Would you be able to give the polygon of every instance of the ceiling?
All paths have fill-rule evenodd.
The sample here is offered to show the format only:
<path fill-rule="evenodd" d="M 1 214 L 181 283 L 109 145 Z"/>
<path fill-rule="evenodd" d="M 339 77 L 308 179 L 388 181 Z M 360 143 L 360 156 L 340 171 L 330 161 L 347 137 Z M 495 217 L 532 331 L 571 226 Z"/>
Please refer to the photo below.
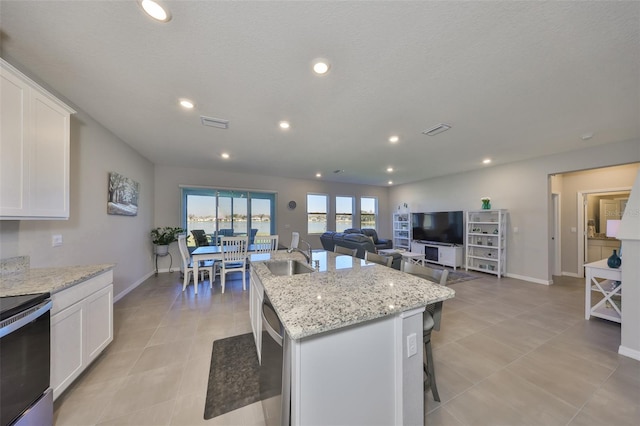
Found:
<path fill-rule="evenodd" d="M 387 186 L 389 180 L 399 184 L 602 144 L 640 139 L 640 1 L 602 2 L 312 1 L 163 1 L 173 16 L 168 23 L 159 23 L 144 15 L 136 1 L 0 1 L 1 56 L 57 91 L 155 164 L 202 168 L 310 179 L 319 171 L 325 180 Z M 319 77 L 311 71 L 312 60 L 325 57 L 332 65 L 328 74 Z M 202 126 L 200 115 L 229 120 L 228 130 Z M 453 128 L 434 137 L 421 133 L 439 123 L 449 123 Z M 197 106 L 189 112 L 178 106 L 179 97 L 192 99 Z M 279 129 L 281 119 L 291 122 L 290 130 Z M 387 140 L 394 134 L 401 139 L 394 145 Z M 489 166 L 481 163 L 486 157 L 494 160 Z M 231 154 L 227 161 L 219 156 L 224 152 Z"/>

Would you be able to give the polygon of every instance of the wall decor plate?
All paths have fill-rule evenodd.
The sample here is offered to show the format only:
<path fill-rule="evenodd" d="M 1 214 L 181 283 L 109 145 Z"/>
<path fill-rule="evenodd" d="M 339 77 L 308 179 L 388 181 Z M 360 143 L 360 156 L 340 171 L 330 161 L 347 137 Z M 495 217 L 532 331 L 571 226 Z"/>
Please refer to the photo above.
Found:
<path fill-rule="evenodd" d="M 296 208 L 297 204 L 296 202 L 292 200 L 293 201 L 289 201 L 288 206 L 288 208 L 292 210 Z"/>

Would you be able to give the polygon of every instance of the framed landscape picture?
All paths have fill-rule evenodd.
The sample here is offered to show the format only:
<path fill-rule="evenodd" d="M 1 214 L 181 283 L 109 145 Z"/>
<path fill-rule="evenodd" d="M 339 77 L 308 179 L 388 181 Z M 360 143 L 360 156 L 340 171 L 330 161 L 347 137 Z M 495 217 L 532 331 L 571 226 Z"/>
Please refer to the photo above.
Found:
<path fill-rule="evenodd" d="M 108 193 L 107 214 L 114 215 L 136 216 L 138 208 L 139 187 L 139 183 L 132 180 L 122 175 L 115 172 L 109 172 Z"/>

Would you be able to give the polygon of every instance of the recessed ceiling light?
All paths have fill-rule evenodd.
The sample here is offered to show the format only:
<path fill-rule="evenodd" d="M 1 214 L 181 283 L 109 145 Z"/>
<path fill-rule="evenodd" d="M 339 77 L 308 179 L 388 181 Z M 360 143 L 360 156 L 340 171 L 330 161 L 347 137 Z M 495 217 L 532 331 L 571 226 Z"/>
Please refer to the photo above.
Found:
<path fill-rule="evenodd" d="M 329 71 L 330 67 L 329 63 L 326 60 L 322 59 L 316 59 L 318 60 L 314 61 L 313 69 L 316 74 L 323 75 L 327 73 Z"/>
<path fill-rule="evenodd" d="M 389 142 L 392 143 L 397 143 L 399 141 L 399 137 L 394 135 L 389 138 Z"/>
<path fill-rule="evenodd" d="M 493 161 L 489 158 L 487 158 L 482 161 L 484 165 L 485 164 L 489 164 Z"/>
<path fill-rule="evenodd" d="M 389 167 L 385 170 L 390 173 L 393 172 L 393 168 L 391 167 Z"/>
<path fill-rule="evenodd" d="M 158 21 L 163 22 L 167 22 L 171 20 L 171 16 L 169 12 L 161 5 L 157 1 L 151 0 L 138 0 L 142 8 L 149 16 Z"/>
<path fill-rule="evenodd" d="M 181 106 L 187 109 L 193 109 L 194 107 L 194 103 L 191 101 L 187 99 L 181 99 L 179 102 Z"/>
<path fill-rule="evenodd" d="M 316 175 L 314 175 L 318 178 L 321 178 L 322 176 L 322 174 L 320 173 L 316 173 Z"/>
<path fill-rule="evenodd" d="M 433 127 L 422 132 L 424 134 L 430 136 L 434 136 L 445 131 L 449 130 L 451 127 L 451 125 L 441 123 Z"/>
<path fill-rule="evenodd" d="M 393 181 L 389 180 L 391 181 L 388 181 L 388 184 L 391 185 L 393 184 Z"/>
<path fill-rule="evenodd" d="M 282 121 L 279 123 L 279 127 L 283 129 L 289 129 L 290 127 L 290 123 L 286 121 Z"/>
<path fill-rule="evenodd" d="M 226 153 L 222 153 L 221 156 L 224 159 L 229 159 L 230 157 L 230 155 L 229 154 L 225 152 Z"/>

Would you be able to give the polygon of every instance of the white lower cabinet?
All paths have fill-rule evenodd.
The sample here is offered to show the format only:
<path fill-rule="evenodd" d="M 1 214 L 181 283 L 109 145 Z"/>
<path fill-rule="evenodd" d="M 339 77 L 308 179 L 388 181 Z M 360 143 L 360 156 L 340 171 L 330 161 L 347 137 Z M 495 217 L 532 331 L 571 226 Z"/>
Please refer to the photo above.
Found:
<path fill-rule="evenodd" d="M 53 389 L 54 401 L 70 385 L 107 346 L 113 339 L 113 271 L 107 271 L 99 275 L 79 284 L 52 295 L 53 306 L 51 313 L 51 365 L 50 384 Z"/>

